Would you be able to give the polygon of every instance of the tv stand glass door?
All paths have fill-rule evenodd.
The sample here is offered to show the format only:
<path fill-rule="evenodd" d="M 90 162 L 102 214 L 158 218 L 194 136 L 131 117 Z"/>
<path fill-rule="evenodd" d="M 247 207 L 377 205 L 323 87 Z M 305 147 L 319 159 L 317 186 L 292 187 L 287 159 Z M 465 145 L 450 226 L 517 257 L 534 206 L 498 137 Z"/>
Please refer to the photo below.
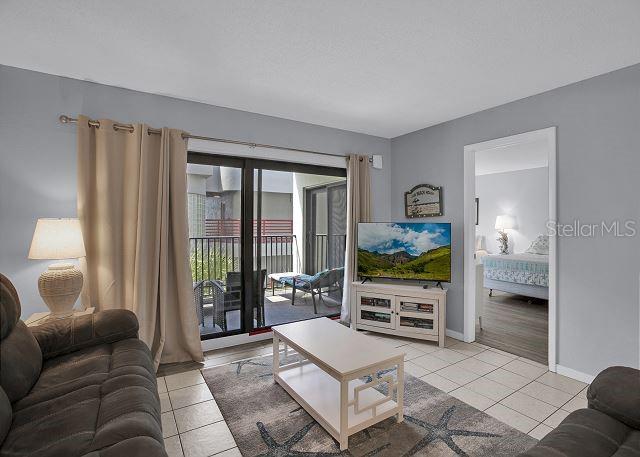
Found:
<path fill-rule="evenodd" d="M 436 335 L 438 331 L 437 327 L 438 323 L 438 305 L 437 301 L 423 298 L 396 296 L 396 329 L 414 333 L 423 333 Z"/>
<path fill-rule="evenodd" d="M 359 323 L 383 328 L 394 329 L 396 326 L 395 311 L 395 297 L 390 295 L 371 293 L 357 293 L 358 312 L 357 319 Z"/>

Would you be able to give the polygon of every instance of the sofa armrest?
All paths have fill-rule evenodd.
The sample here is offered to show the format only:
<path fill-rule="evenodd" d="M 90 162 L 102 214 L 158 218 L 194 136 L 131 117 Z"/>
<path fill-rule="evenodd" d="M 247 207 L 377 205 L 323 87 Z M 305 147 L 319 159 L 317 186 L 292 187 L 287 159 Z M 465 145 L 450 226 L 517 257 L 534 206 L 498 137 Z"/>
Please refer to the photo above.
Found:
<path fill-rule="evenodd" d="M 589 407 L 598 410 L 635 429 L 640 429 L 640 371 L 631 367 L 614 366 L 606 369 L 596 376 L 587 391 L 587 396 Z"/>
<path fill-rule="evenodd" d="M 91 314 L 50 321 L 43 324 L 30 328 L 40 346 L 44 359 L 50 358 L 96 345 L 115 342 L 124 339 L 137 337 L 139 328 L 137 319 L 134 313 L 128 310 L 117 309 L 101 311 Z"/>

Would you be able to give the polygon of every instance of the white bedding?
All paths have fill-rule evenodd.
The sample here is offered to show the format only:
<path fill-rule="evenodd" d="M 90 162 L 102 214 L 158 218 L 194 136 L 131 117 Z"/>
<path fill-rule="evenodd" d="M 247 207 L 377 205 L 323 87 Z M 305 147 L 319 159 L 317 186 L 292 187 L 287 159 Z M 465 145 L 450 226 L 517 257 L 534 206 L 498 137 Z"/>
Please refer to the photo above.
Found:
<path fill-rule="evenodd" d="M 499 259 L 509 261 L 523 261 L 528 262 L 543 263 L 548 264 L 548 255 L 534 254 L 524 252 L 522 253 L 516 253 L 503 255 L 499 254 L 490 254 L 484 257 L 486 258 Z"/>
<path fill-rule="evenodd" d="M 548 255 L 533 254 L 525 253 L 516 253 L 518 254 L 496 255 L 487 255 L 482 258 L 482 262 L 484 266 L 484 278 L 488 279 L 544 287 L 548 287 Z"/>

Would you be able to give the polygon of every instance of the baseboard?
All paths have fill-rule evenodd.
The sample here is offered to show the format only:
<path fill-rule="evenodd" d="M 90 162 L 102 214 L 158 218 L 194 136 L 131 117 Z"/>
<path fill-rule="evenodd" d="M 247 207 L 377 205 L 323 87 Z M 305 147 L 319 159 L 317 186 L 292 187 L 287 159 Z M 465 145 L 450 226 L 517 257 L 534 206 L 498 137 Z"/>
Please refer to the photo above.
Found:
<path fill-rule="evenodd" d="M 201 341 L 201 345 L 204 352 L 229 347 L 265 340 L 270 340 L 274 337 L 271 331 L 253 335 L 245 334 L 235 335 L 210 339 Z"/>
<path fill-rule="evenodd" d="M 556 367 L 556 373 L 582 382 L 589 384 L 594 380 L 595 376 L 591 375 L 557 364 Z"/>
<path fill-rule="evenodd" d="M 445 331 L 446 336 L 462 341 L 464 341 L 464 337 L 463 333 L 455 331 L 450 329 L 446 329 L 446 333 Z"/>

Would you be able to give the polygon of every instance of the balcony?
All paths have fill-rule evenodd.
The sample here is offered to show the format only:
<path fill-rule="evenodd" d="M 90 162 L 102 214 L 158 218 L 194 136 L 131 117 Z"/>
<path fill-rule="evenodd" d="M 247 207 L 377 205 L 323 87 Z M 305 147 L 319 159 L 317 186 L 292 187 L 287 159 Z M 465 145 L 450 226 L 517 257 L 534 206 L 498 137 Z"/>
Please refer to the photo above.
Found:
<path fill-rule="evenodd" d="M 254 308 L 254 327 L 269 326 L 326 315 L 339 314 L 342 298 L 342 278 L 336 273 L 328 283 L 326 279 L 313 285 L 322 286 L 314 289 L 314 294 L 298 290 L 294 301 L 292 286 L 272 280 L 271 274 L 291 272 L 299 275 L 301 258 L 296 235 L 288 234 L 253 235 L 254 267 L 257 271 L 258 242 L 260 246 L 260 264 L 262 280 L 256 280 L 263 285 L 254 294 L 258 302 Z M 190 237 L 190 257 L 195 296 L 201 335 L 206 335 L 240 329 L 240 310 L 241 294 L 240 273 L 241 239 L 239 235 L 239 225 L 233 221 L 222 223 L 207 224 L 207 233 L 236 233 L 229 235 Z M 311 275 L 343 266 L 344 260 L 345 235 L 331 236 L 332 242 L 328 236 L 320 234 L 310 237 L 306 253 L 307 274 Z M 269 230 L 274 231 L 274 225 L 284 231 L 288 228 L 286 223 L 279 222 L 270 226 Z"/>
<path fill-rule="evenodd" d="M 342 296 L 345 236 L 334 234 L 346 233 L 346 177 L 343 169 L 299 164 L 291 170 L 281 169 L 283 164 L 265 162 L 259 167 L 242 159 L 217 157 L 210 159 L 211 164 L 187 163 L 187 195 L 190 244 L 190 255 L 195 301 L 202 336 L 223 335 L 299 320 L 339 314 Z M 255 290 L 244 290 L 241 275 L 254 275 Z M 253 324 L 248 322 L 248 307 L 253 307 Z M 243 243 L 252 243 L 252 249 L 243 249 Z M 247 239 L 248 232 L 253 232 L 253 240 Z M 251 255 L 251 260 L 244 259 L 244 254 Z M 250 297 L 255 303 L 247 303 Z M 254 179 L 247 179 L 250 173 Z"/>
<path fill-rule="evenodd" d="M 190 254 L 192 274 L 194 282 L 205 280 L 224 280 L 229 272 L 240 272 L 241 240 L 240 236 L 212 236 L 210 237 L 190 237 Z M 268 275 L 272 273 L 292 272 L 294 252 L 296 241 L 296 235 L 265 235 L 260 237 L 260 242 L 262 254 L 261 259 L 261 268 L 266 268 Z M 258 236 L 253 236 L 254 252 L 254 267 L 257 267 L 257 251 Z"/>

